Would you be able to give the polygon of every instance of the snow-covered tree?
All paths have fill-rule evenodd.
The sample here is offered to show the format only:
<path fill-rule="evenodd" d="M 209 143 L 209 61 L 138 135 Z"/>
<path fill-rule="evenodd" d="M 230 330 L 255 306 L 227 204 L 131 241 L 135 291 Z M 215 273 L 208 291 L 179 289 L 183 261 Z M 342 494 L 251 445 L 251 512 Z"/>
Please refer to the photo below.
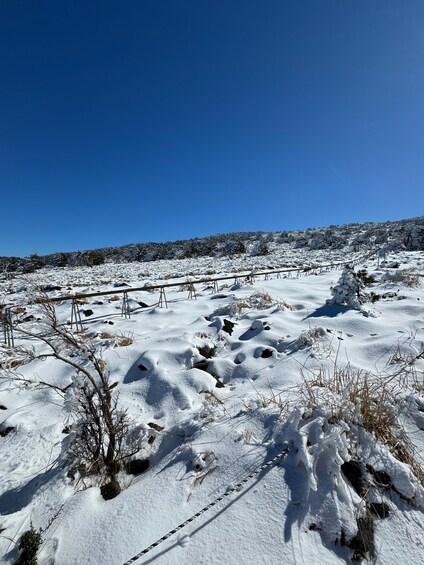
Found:
<path fill-rule="evenodd" d="M 368 300 L 368 295 L 363 291 L 364 285 L 363 279 L 349 266 L 346 266 L 343 271 L 340 278 L 335 286 L 331 288 L 332 298 L 327 301 L 329 304 L 342 305 L 346 305 L 355 307 L 359 307 Z"/>

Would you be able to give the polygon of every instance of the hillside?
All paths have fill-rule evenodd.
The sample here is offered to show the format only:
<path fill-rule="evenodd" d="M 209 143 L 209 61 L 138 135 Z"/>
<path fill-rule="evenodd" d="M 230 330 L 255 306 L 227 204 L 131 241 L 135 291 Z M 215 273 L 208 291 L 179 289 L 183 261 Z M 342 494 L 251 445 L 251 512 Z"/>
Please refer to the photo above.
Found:
<path fill-rule="evenodd" d="M 148 563 L 167 564 L 285 564 L 375 562 L 382 564 L 421 562 L 424 519 L 424 369 L 423 218 L 394 223 L 336 227 L 285 234 L 240 235 L 246 253 L 168 259 L 101 264 L 93 266 L 44 266 L 31 273 L 5 272 L 0 283 L 6 344 L 0 346 L 0 452 L 0 553 L 3 563 L 16 563 L 23 532 L 39 533 L 38 563 L 59 565 Z M 77 299 L 71 312 L 71 300 L 61 300 L 62 295 L 102 293 Z M 263 239 L 268 247 L 266 255 L 253 250 Z M 82 332 L 72 316 L 81 316 Z M 108 416 L 116 434 L 111 437 Z M 202 277 L 214 280 L 195 284 Z"/>
<path fill-rule="evenodd" d="M 355 224 L 309 229 L 301 231 L 263 233 L 256 232 L 231 233 L 174 242 L 130 244 L 123 246 L 71 252 L 60 252 L 43 256 L 34 254 L 27 258 L 7 257 L 0 257 L 0 269 L 3 273 L 20 272 L 33 272 L 45 266 L 61 267 L 72 266 L 93 266 L 105 263 L 140 262 L 149 262 L 167 259 L 191 259 L 201 257 L 232 257 L 245 254 L 249 256 L 263 256 L 281 251 L 283 246 L 308 251 L 321 250 L 345 252 L 374 249 L 403 250 L 424 250 L 424 216 L 392 222 Z"/>

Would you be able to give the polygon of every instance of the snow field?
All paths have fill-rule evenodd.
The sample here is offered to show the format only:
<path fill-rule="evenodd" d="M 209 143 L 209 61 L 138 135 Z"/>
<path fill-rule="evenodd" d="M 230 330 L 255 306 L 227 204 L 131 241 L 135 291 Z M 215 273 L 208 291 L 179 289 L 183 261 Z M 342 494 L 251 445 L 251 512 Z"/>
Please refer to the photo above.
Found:
<path fill-rule="evenodd" d="M 382 279 L 385 272 L 371 259 L 366 266 L 378 281 L 370 287 L 385 298 L 356 308 L 325 304 L 340 276 L 339 270 L 306 277 L 264 280 L 221 287 L 217 295 L 204 285 L 196 287 L 197 299 L 187 301 L 187 292 L 168 291 L 169 309 L 140 308 L 138 302 L 157 303 L 157 295 L 142 291 L 131 294 L 132 318 L 121 318 L 121 301 L 95 297 L 79 308 L 94 312 L 83 318 L 85 332 L 103 356 L 119 396 L 119 405 L 128 410 L 143 450 L 136 456 L 150 459 L 149 469 L 137 477 L 121 473 L 122 493 L 112 501 L 103 500 L 97 485 L 75 492 L 75 483 L 67 477 L 66 456 L 68 437 L 62 430 L 72 422 L 69 394 L 63 398 L 52 390 L 34 386 L 41 380 L 65 387 L 73 381 L 72 369 L 54 359 L 37 360 L 12 368 L 12 360 L 20 356 L 3 348 L 0 399 L 2 406 L 0 430 L 14 429 L 0 440 L 2 459 L 0 467 L 0 552 L 4 563 L 12 563 L 17 556 L 13 540 L 30 526 L 46 529 L 38 561 L 42 564 L 122 564 L 192 515 L 286 446 L 290 453 L 276 465 L 146 555 L 139 563 L 290 563 L 349 563 L 355 551 L 342 543 L 357 536 L 359 516 L 365 515 L 365 502 L 346 477 L 341 466 L 356 458 L 389 475 L 394 488 L 369 487 L 370 495 L 391 507 L 387 519 L 375 518 L 375 549 L 380 564 L 421 561 L 424 489 L 407 464 L 400 462 L 355 420 L 335 419 L 331 404 L 309 405 L 302 386 L 305 379 L 313 378 L 322 370 L 331 375 L 336 365 L 388 378 L 400 369 L 403 379 L 398 388 L 400 417 L 416 449 L 416 459 L 421 465 L 424 454 L 423 359 L 417 359 L 409 369 L 403 363 L 424 349 L 424 289 Z M 85 280 L 85 290 L 105 290 L 107 285 L 87 280 L 96 270 L 36 272 L 38 282 L 70 286 Z M 15 303 L 28 304 L 28 280 L 15 280 L 4 289 Z M 402 252 L 387 258 L 407 267 L 422 269 L 424 254 Z M 119 268 L 119 279 L 138 287 L 131 264 Z M 70 319 L 70 303 L 60 303 L 55 310 L 63 324 Z M 17 373 L 35 385 L 17 388 L 10 377 Z M 235 323 L 231 335 L 223 330 L 226 319 Z M 161 278 L 167 276 L 164 265 L 154 266 Z M 18 345 L 42 346 L 18 338 Z M 210 360 L 199 352 L 214 349 Z M 328 391 L 317 390 L 317 396 L 329 397 Z M 21 317 L 37 311 L 32 305 Z M 345 402 L 337 396 L 333 404 Z M 130 344 L 121 346 L 123 336 Z"/>

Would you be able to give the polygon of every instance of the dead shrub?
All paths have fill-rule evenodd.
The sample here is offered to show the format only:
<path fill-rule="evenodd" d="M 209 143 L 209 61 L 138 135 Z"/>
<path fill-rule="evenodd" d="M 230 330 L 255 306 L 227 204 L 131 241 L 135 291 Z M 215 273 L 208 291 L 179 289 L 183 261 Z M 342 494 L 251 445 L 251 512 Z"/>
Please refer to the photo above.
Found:
<path fill-rule="evenodd" d="M 74 416 L 74 423 L 72 427 L 73 437 L 68 449 L 68 457 L 72 467 L 70 474 L 71 479 L 77 473 L 88 475 L 97 475 L 101 482 L 115 480 L 123 461 L 138 452 L 139 446 L 132 442 L 127 443 L 130 427 L 132 423 L 126 411 L 120 408 L 115 390 L 119 382 L 111 382 L 105 361 L 101 357 L 91 336 L 74 333 L 58 321 L 54 305 L 44 300 L 39 304 L 44 317 L 35 330 L 23 324 L 11 326 L 18 336 L 43 344 L 44 350 L 40 352 L 35 348 L 19 348 L 20 358 L 26 363 L 39 359 L 52 358 L 65 364 L 73 369 L 73 380 L 63 388 L 43 380 L 33 381 L 11 370 L 4 378 L 18 386 L 48 387 L 63 395 L 68 395 L 68 404 Z M 127 340 L 132 338 L 123 337 Z"/>

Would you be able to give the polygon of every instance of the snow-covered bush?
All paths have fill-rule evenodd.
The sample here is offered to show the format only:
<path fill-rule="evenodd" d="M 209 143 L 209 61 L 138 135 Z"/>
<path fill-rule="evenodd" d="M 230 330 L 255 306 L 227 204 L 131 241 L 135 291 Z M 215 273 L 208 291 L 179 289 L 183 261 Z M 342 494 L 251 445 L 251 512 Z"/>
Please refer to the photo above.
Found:
<path fill-rule="evenodd" d="M 367 285 L 372 283 L 375 279 L 364 270 L 362 270 L 355 272 L 353 268 L 349 266 L 346 266 L 343 271 L 339 280 L 335 286 L 331 288 L 332 298 L 327 301 L 328 304 L 337 305 L 345 305 L 355 307 L 359 307 L 368 301 L 374 302 L 381 297 L 377 294 L 372 292 L 368 293 L 364 292 L 364 287 Z"/>
<path fill-rule="evenodd" d="M 367 299 L 363 289 L 364 285 L 360 278 L 356 274 L 352 267 L 346 266 L 343 271 L 340 278 L 335 286 L 331 288 L 332 298 L 326 302 L 330 304 L 339 305 L 344 305 L 358 307 L 365 303 Z"/>
<path fill-rule="evenodd" d="M 360 441 L 359 429 L 373 438 L 387 449 L 396 461 L 407 464 L 415 475 L 415 479 L 420 486 L 420 503 L 424 502 L 424 471 L 416 456 L 414 445 L 408 437 L 400 416 L 401 406 L 399 392 L 399 379 L 388 378 L 361 371 L 355 371 L 349 364 L 343 368 L 337 366 L 331 371 L 322 370 L 303 381 L 303 393 L 311 406 L 323 408 L 330 411 L 333 420 L 347 424 L 351 432 L 355 429 L 356 441 Z"/>
<path fill-rule="evenodd" d="M 297 508 L 303 506 L 304 520 L 311 530 L 318 531 L 327 544 L 339 544 L 348 548 L 352 561 L 375 558 L 374 516 L 385 517 L 390 511 L 388 492 L 392 491 L 413 507 L 421 509 L 424 505 L 424 472 L 413 445 L 406 432 L 401 415 L 399 400 L 399 381 L 355 370 L 348 364 L 345 368 L 335 367 L 330 371 L 322 370 L 305 377 L 301 390 L 301 402 L 296 404 L 287 418 L 276 422 L 276 443 L 289 445 L 289 452 L 283 464 L 291 493 L 291 503 Z"/>

